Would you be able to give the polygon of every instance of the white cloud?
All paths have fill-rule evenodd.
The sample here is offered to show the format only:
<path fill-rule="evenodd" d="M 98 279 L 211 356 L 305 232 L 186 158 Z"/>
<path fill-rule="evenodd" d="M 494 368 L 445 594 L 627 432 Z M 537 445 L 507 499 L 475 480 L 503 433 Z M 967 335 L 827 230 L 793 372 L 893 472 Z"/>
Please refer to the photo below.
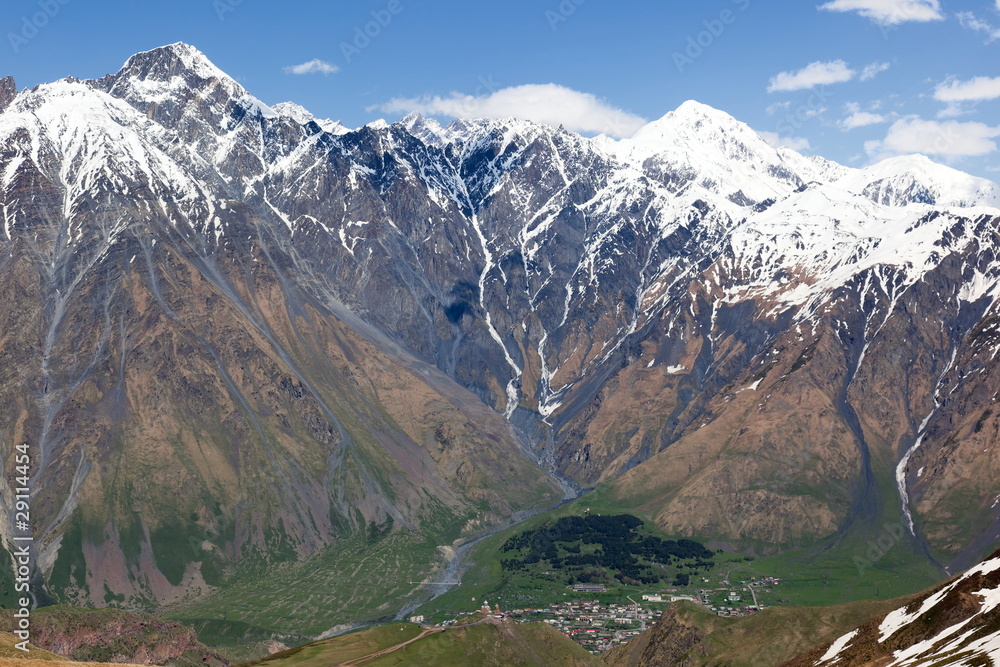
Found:
<path fill-rule="evenodd" d="M 766 108 L 767 115 L 772 115 L 780 111 L 789 109 L 791 105 L 791 101 L 786 101 L 782 102 L 778 102 L 770 105 Z"/>
<path fill-rule="evenodd" d="M 959 12 L 956 15 L 961 25 L 965 28 L 986 34 L 986 43 L 988 44 L 1000 39 L 1000 28 L 995 27 L 991 24 L 977 17 L 970 12 Z M 1000 0 L 997 0 L 999 6 Z"/>
<path fill-rule="evenodd" d="M 822 10 L 844 12 L 855 11 L 862 15 L 883 26 L 894 25 L 907 22 L 923 22 L 940 20 L 944 18 L 940 11 L 940 0 L 833 0 L 818 7 Z"/>
<path fill-rule="evenodd" d="M 446 97 L 436 96 L 425 96 L 417 98 L 396 98 L 369 108 L 369 112 L 376 109 L 388 114 L 418 112 L 425 114 L 458 118 L 497 118 L 514 117 L 554 126 L 561 125 L 573 131 L 607 134 L 616 137 L 629 137 L 647 123 L 645 119 L 615 107 L 592 94 L 581 92 L 555 84 L 529 84 L 501 89 L 486 95 L 479 96 L 465 95 L 455 92 Z"/>
<path fill-rule="evenodd" d="M 864 67 L 861 73 L 860 78 L 861 81 L 867 81 L 875 78 L 878 74 L 887 70 L 890 68 L 890 63 L 884 62 L 883 63 L 875 62 Z"/>
<path fill-rule="evenodd" d="M 886 117 L 882 115 L 869 112 L 856 111 L 840 122 L 840 126 L 845 132 L 859 127 L 863 127 L 886 122 Z"/>
<path fill-rule="evenodd" d="M 972 113 L 974 111 L 960 103 L 952 102 L 945 105 L 947 106 L 936 113 L 936 118 L 953 118 L 958 117 Z"/>
<path fill-rule="evenodd" d="M 768 87 L 768 92 L 787 91 L 792 91 L 812 88 L 816 86 L 850 81 L 856 74 L 842 59 L 829 62 L 814 62 L 799 70 L 782 72 L 771 78 Z"/>
<path fill-rule="evenodd" d="M 896 121 L 889 129 L 886 138 L 880 141 L 870 141 L 865 143 L 865 150 L 876 159 L 903 154 L 920 153 L 948 158 L 985 155 L 997 149 L 996 143 L 991 139 L 1000 136 L 1000 127 L 991 127 L 979 122 L 937 121 L 927 121 L 913 116 Z"/>
<path fill-rule="evenodd" d="M 934 96 L 936 100 L 951 103 L 955 102 L 988 100 L 1000 98 L 1000 77 L 990 77 L 980 76 L 966 81 L 960 81 L 953 79 L 938 84 L 935 89 Z"/>
<path fill-rule="evenodd" d="M 799 137 L 780 137 L 776 132 L 760 131 L 757 133 L 770 145 L 775 148 L 786 147 L 799 152 L 810 149 L 810 144 L 807 138 Z"/>
<path fill-rule="evenodd" d="M 341 71 L 339 67 L 335 65 L 319 59 L 314 59 L 298 65 L 284 67 L 283 70 L 286 74 L 292 74 L 299 75 L 315 73 L 332 74 Z"/>

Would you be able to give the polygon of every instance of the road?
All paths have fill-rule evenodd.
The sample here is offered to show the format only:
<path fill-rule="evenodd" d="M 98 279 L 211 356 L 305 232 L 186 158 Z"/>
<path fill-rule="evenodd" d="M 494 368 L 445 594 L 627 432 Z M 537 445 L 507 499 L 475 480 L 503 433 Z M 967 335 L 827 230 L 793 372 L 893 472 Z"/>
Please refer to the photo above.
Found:
<path fill-rule="evenodd" d="M 760 609 L 755 593 L 754 589 L 752 585 L 750 585 L 746 588 L 751 592 L 752 598 L 753 596 L 754 606 L 758 609 Z"/>
<path fill-rule="evenodd" d="M 632 602 L 634 606 L 634 610 L 636 613 L 636 620 L 639 620 L 641 626 L 640 628 L 640 632 L 646 630 L 646 625 L 645 620 L 638 618 L 638 612 L 639 606 L 637 602 L 633 599 L 632 599 L 630 595 L 625 596 Z"/>

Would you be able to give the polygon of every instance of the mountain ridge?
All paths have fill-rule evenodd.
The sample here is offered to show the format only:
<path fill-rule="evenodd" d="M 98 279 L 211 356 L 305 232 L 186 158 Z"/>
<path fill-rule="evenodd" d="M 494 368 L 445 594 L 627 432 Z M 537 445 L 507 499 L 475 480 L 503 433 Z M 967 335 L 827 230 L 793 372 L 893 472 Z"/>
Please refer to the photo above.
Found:
<path fill-rule="evenodd" d="M 997 607 L 1000 602 L 1000 580 L 996 573 L 1000 566 L 1000 551 L 983 562 L 904 606 L 877 617 L 835 640 L 785 663 L 785 667 L 804 665 L 826 666 L 841 665 L 918 665 L 991 664 L 1000 658 L 1000 632 L 997 628 Z"/>
<path fill-rule="evenodd" d="M 435 534 L 450 543 L 577 489 L 605 484 L 622 503 L 644 508 L 667 533 L 708 538 L 743 549 L 781 551 L 866 535 L 891 521 L 914 528 L 900 547 L 952 566 L 979 558 L 1000 533 L 995 468 L 987 439 L 997 430 L 995 357 L 1000 213 L 996 185 L 911 156 L 856 170 L 770 146 L 744 123 L 692 101 L 651 124 L 669 150 L 651 153 L 522 120 L 458 120 L 447 126 L 416 117 L 332 132 L 296 107 L 267 107 L 186 44 L 137 53 L 118 73 L 90 81 L 65 80 L 21 92 L 0 109 L 0 209 L 5 219 L 0 258 L 11 322 L 29 332 L 4 344 L 10 362 L 0 385 L 18 411 L 0 425 L 6 440 L 40 442 L 46 525 L 39 563 L 54 588 L 100 602 L 100 589 L 157 600 L 214 587 L 189 566 L 200 562 L 212 581 L 250 557 L 301 559 L 362 530 L 374 536 L 416 530 L 436 515 Z M 150 503 L 140 472 L 160 457 L 188 470 L 171 484 L 197 483 L 202 493 L 166 520 Z M 135 568 L 127 582 L 101 571 L 84 592 L 87 565 L 109 554 Z M 172 563 L 162 544 L 171 531 L 210 545 L 211 560 L 193 548 Z M 171 411 L 152 410 L 150 376 L 163 383 Z M 137 463 L 124 487 L 109 456 Z M 158 528 L 127 519 L 138 501 Z M 444 499 L 446 520 L 426 493 L 429 487 Z M 112 512 L 96 511 L 101 497 L 116 498 Z M 282 481 L 270 489 L 262 470 Z"/>

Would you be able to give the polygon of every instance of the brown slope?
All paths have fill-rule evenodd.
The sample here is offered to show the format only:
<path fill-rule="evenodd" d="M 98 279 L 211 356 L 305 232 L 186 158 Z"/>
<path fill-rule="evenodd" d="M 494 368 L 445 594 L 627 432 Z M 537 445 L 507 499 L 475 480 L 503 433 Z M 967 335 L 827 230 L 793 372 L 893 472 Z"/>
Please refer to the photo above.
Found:
<path fill-rule="evenodd" d="M 621 379 L 601 393 L 607 397 L 591 422 L 589 442 L 615 442 L 630 421 L 641 427 L 626 450 L 616 458 L 620 462 L 639 455 L 638 464 L 611 484 L 617 497 L 655 514 L 657 523 L 670 532 L 770 545 L 772 549 L 808 543 L 817 537 L 833 533 L 847 514 L 863 468 L 859 448 L 837 405 L 837 388 L 843 381 L 844 354 L 840 343 L 830 331 L 820 331 L 800 342 L 792 333 L 780 335 L 770 348 L 780 352 L 748 363 L 746 345 L 733 337 L 714 342 L 721 365 L 743 361 L 735 370 L 736 378 L 717 393 L 686 401 L 681 397 L 697 390 L 696 368 L 703 341 L 695 336 L 673 363 L 644 368 L 657 351 L 654 347 L 621 373 Z M 663 437 L 679 437 L 660 452 Z M 663 417 L 674 414 L 673 423 Z"/>
<path fill-rule="evenodd" d="M 59 216 L 48 208 L 53 188 L 39 172 L 24 174 L 25 195 L 35 194 L 39 214 L 5 248 L 0 273 L 5 303 L 0 388 L 11 409 L 0 422 L 6 442 L 28 442 L 40 471 L 34 511 L 44 571 L 54 592 L 65 599 L 101 604 L 115 599 L 162 602 L 218 584 L 222 575 L 249 557 L 268 563 L 297 560 L 370 524 L 420 532 L 433 513 L 435 531 L 471 532 L 519 509 L 558 497 L 552 485 L 521 453 L 520 446 L 501 417 L 473 408 L 474 398 L 435 371 L 433 384 L 369 341 L 285 281 L 279 263 L 254 246 L 207 255 L 188 245 L 172 229 L 141 225 L 112 245 L 101 239 L 102 212 L 72 252 L 60 257 L 56 276 L 42 260 L 60 232 Z M 141 218 L 144 210 L 122 202 L 122 215 Z"/>

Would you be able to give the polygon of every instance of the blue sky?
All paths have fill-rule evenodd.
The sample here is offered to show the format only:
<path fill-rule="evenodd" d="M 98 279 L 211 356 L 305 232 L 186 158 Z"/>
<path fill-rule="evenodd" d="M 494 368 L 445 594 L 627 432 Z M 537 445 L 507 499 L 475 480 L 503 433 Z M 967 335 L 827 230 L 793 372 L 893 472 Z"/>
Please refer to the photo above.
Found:
<path fill-rule="evenodd" d="M 770 140 L 856 166 L 898 153 L 919 152 L 994 181 L 1000 178 L 1000 0 L 817 0 L 793 3 L 758 0 L 712 0 L 690 3 L 619 0 L 511 0 L 489 3 L 418 0 L 277 3 L 260 0 L 178 0 L 170 3 L 115 0 L 7 0 L 3 11 L 0 74 L 12 74 L 21 88 L 71 75 L 86 79 L 116 71 L 130 54 L 179 40 L 192 44 L 264 102 L 295 101 L 321 117 L 339 119 L 352 128 L 383 116 L 392 122 L 414 108 L 446 120 L 452 115 L 517 115 L 590 133 L 605 132 L 623 135 L 694 98 L 750 124 Z"/>

